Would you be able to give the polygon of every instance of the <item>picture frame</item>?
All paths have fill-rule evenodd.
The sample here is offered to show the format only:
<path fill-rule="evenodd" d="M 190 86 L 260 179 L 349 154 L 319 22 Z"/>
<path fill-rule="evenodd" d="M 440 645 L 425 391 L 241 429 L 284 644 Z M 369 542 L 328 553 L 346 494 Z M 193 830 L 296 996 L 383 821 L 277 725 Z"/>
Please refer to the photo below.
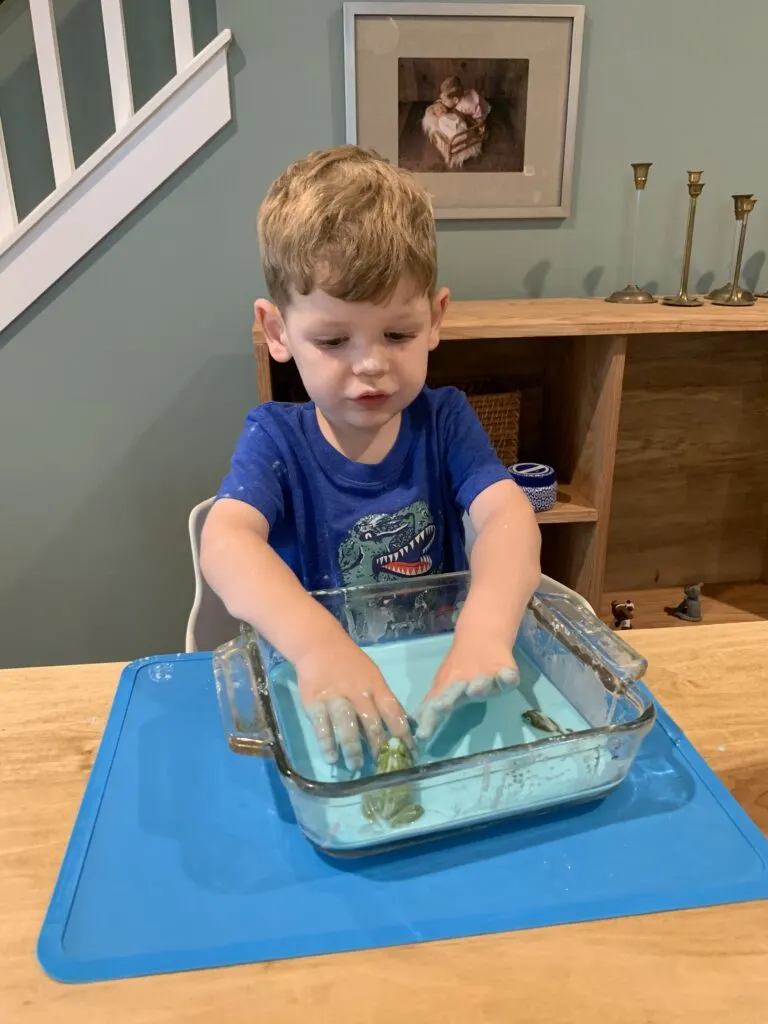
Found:
<path fill-rule="evenodd" d="M 582 5 L 433 2 L 347 2 L 343 4 L 346 126 L 346 142 L 373 149 L 395 164 L 415 172 L 431 194 L 437 219 L 516 219 L 567 218 L 571 211 L 585 9 Z"/>

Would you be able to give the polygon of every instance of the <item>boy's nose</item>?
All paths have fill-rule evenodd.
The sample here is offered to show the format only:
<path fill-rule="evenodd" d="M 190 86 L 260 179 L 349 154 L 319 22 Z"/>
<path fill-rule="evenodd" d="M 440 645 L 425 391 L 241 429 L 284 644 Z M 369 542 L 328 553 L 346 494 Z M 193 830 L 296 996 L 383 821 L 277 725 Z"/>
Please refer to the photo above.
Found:
<path fill-rule="evenodd" d="M 386 371 L 385 361 L 378 353 L 370 353 L 358 360 L 354 368 L 354 372 L 358 375 L 363 376 L 374 376 L 382 374 Z"/>

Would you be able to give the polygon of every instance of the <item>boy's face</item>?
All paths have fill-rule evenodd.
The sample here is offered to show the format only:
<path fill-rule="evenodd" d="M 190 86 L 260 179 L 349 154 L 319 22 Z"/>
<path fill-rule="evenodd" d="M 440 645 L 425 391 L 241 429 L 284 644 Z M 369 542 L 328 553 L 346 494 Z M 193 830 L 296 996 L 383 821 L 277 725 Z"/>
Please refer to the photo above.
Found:
<path fill-rule="evenodd" d="M 284 317 L 272 303 L 259 299 L 256 308 L 272 357 L 282 362 L 294 359 L 307 392 L 327 421 L 338 429 L 376 431 L 388 423 L 417 397 L 426 380 L 428 354 L 439 344 L 439 330 L 449 293 L 444 289 L 431 300 L 425 295 L 418 295 L 409 280 L 402 280 L 391 296 L 383 303 L 349 302 L 333 297 L 318 289 L 306 296 L 294 295 Z"/>

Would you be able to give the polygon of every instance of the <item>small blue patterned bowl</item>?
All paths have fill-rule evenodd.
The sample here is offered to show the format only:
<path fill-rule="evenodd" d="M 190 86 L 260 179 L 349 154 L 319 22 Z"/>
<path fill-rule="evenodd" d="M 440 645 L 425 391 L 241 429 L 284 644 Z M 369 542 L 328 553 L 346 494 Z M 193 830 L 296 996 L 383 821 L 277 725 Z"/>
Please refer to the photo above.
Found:
<path fill-rule="evenodd" d="M 555 469 L 543 464 L 527 462 L 514 464 L 509 469 L 513 479 L 526 494 L 536 512 L 544 512 L 549 510 L 555 505 L 557 497 L 557 483 Z"/>

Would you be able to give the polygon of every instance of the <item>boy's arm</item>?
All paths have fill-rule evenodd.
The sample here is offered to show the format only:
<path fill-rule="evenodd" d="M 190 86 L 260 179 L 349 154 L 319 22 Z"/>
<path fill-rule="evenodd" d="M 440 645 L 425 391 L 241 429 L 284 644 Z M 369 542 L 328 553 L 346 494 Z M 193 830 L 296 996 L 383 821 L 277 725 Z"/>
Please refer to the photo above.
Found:
<path fill-rule="evenodd" d="M 511 650 L 529 600 L 540 581 L 540 562 L 541 536 L 532 506 L 524 493 L 512 480 L 496 482 L 479 494 L 469 509 L 470 518 L 477 535 L 470 557 L 471 581 L 469 593 L 456 626 L 456 632 L 460 639 L 469 639 L 482 633 L 500 638 Z"/>
<path fill-rule="evenodd" d="M 500 480 L 484 489 L 470 505 L 469 514 L 477 535 L 470 558 L 471 580 L 468 595 L 456 624 L 452 646 L 419 710 L 417 737 L 425 739 L 431 737 L 441 722 L 460 704 L 468 700 L 483 700 L 520 680 L 512 649 L 529 600 L 540 581 L 540 532 L 532 507 L 526 496 L 512 480 Z"/>
<path fill-rule="evenodd" d="M 333 616 L 309 595 L 295 575 L 268 543 L 269 526 L 263 514 L 245 502 L 224 498 L 215 503 L 206 520 L 201 541 L 201 572 L 233 617 L 250 624 L 295 666 L 301 697 L 327 760 L 335 762 L 339 743 L 348 768 L 361 768 L 363 759 L 358 723 L 362 722 L 371 751 L 375 754 L 385 739 L 382 717 L 393 735 L 411 738 L 406 714 L 390 691 L 377 667 L 352 640 Z"/>
<path fill-rule="evenodd" d="M 269 526 L 263 514 L 251 506 L 233 499 L 221 499 L 212 508 L 206 520 L 201 541 L 201 572 L 234 618 L 250 624 L 294 665 L 324 637 L 332 636 L 343 629 L 322 606 L 311 598 L 295 575 L 268 544 Z"/>

